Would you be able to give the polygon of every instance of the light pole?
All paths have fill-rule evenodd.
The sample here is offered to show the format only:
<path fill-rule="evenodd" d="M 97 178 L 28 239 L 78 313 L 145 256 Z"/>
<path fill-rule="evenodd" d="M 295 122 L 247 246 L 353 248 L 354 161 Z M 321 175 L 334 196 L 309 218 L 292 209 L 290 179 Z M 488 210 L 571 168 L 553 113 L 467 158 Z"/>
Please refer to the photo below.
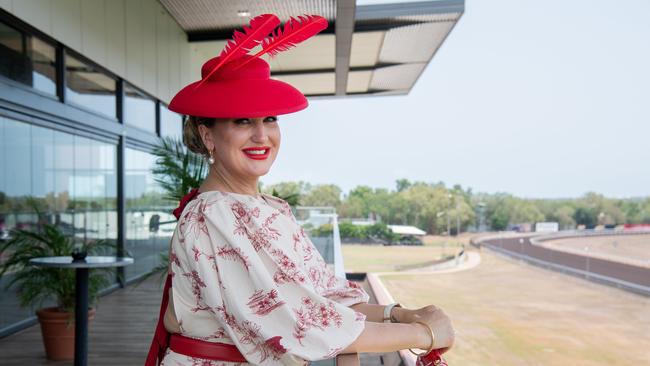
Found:
<path fill-rule="evenodd" d="M 436 214 L 437 219 L 443 215 L 447 215 L 447 219 L 449 216 L 446 211 L 441 211 Z M 446 253 L 446 244 L 448 239 L 447 237 L 443 243 L 443 251 L 442 256 L 444 257 Z M 447 236 L 449 236 L 449 220 L 447 220 Z"/>
<path fill-rule="evenodd" d="M 451 205 L 452 194 L 450 193 L 448 193 L 448 202 L 447 213 L 447 236 L 449 239 L 450 235 L 450 217 L 449 212 Z"/>
<path fill-rule="evenodd" d="M 459 201 L 457 198 L 457 196 L 455 196 L 456 208 L 456 224 L 457 228 L 456 235 L 458 237 L 460 233 L 460 225 L 459 206 Z"/>
<path fill-rule="evenodd" d="M 483 218 L 483 214 L 485 211 L 485 202 L 481 201 L 480 201 L 476 203 L 475 214 L 476 212 L 476 222 L 474 223 L 477 232 L 482 232 L 484 229 Z"/>

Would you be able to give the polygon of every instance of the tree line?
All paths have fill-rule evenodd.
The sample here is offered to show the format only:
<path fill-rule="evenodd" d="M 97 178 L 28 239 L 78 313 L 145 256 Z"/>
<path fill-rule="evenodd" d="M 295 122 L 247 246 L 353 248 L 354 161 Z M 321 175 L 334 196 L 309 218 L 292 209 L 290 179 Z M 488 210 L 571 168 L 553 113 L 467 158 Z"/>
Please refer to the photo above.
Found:
<path fill-rule="evenodd" d="M 471 188 L 463 188 L 460 184 L 448 187 L 442 182 L 433 183 L 401 179 L 396 181 L 395 189 L 377 188 L 361 185 L 345 193 L 335 184 L 319 184 L 315 185 L 302 181 L 284 182 L 261 187 L 262 191 L 276 194 L 283 197 L 294 197 L 296 204 L 303 206 L 334 206 L 341 221 L 371 218 L 386 224 L 407 225 L 414 225 L 430 233 L 442 234 L 449 230 L 452 234 L 457 231 L 457 227 L 462 231 L 476 228 L 482 223 L 491 230 L 504 230 L 514 225 L 549 221 L 558 222 L 561 229 L 572 229 L 580 225 L 591 228 L 597 225 L 637 224 L 641 223 L 650 224 L 650 197 L 630 198 L 623 199 L 609 198 L 594 192 L 589 192 L 578 198 L 558 199 L 536 199 L 520 198 L 508 193 L 474 193 Z"/>

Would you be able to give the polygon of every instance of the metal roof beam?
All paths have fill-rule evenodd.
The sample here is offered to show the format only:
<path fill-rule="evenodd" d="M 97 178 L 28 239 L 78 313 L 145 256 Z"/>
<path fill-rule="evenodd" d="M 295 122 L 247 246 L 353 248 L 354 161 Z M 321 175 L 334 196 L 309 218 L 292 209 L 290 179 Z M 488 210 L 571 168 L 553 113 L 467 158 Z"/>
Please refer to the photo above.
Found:
<path fill-rule="evenodd" d="M 335 52 L 335 95 L 341 96 L 346 94 L 350 60 L 352 39 L 354 31 L 355 21 L 356 0 L 337 0 L 335 32 L 336 37 Z"/>
<path fill-rule="evenodd" d="M 272 71 L 272 76 L 298 75 L 306 74 L 305 75 L 317 73 L 335 73 L 337 69 L 333 68 L 322 68 L 320 69 L 310 69 L 294 70 L 290 70 Z M 369 66 L 363 66 L 349 67 L 349 72 L 362 71 L 373 71 L 379 68 L 390 66 L 401 65 L 404 63 L 379 63 Z"/>
<path fill-rule="evenodd" d="M 381 4 L 361 5 L 356 8 L 356 21 L 369 19 L 388 18 L 393 18 L 399 16 L 431 14 L 464 13 L 464 0 L 435 0 L 433 1 L 420 1 L 396 3 Z"/>
<path fill-rule="evenodd" d="M 187 33 L 188 38 L 188 42 L 214 41 L 223 40 L 228 40 L 232 39 L 234 29 L 224 29 L 220 30 L 196 31 Z M 428 21 L 401 20 L 391 20 L 391 24 L 373 24 L 369 23 L 363 24 L 358 23 L 354 25 L 354 33 L 361 32 L 384 31 L 399 27 L 424 23 Z M 328 27 L 318 34 L 335 34 L 336 21 L 329 21 Z"/>

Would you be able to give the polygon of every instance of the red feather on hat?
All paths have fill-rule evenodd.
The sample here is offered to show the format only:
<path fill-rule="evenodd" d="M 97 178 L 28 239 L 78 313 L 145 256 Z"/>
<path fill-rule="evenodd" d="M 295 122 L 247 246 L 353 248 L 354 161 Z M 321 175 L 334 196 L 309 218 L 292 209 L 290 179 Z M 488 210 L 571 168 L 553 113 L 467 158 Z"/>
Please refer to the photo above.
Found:
<path fill-rule="evenodd" d="M 284 25 L 283 29 L 279 28 L 269 37 L 264 39 L 262 45 L 263 48 L 249 59 L 233 68 L 233 70 L 238 69 L 254 58 L 256 58 L 266 53 L 272 58 L 280 52 L 288 50 L 295 46 L 299 43 L 313 36 L 327 28 L 328 22 L 324 17 L 316 15 L 297 16 L 301 23 L 293 17 Z"/>
<path fill-rule="evenodd" d="M 197 88 L 225 63 L 236 59 L 248 53 L 253 48 L 262 42 L 268 34 L 272 32 L 280 23 L 279 18 L 273 14 L 262 14 L 250 20 L 250 27 L 243 25 L 244 33 L 234 30 L 233 39 L 228 42 L 220 54 L 220 62 L 196 85 L 195 89 Z"/>

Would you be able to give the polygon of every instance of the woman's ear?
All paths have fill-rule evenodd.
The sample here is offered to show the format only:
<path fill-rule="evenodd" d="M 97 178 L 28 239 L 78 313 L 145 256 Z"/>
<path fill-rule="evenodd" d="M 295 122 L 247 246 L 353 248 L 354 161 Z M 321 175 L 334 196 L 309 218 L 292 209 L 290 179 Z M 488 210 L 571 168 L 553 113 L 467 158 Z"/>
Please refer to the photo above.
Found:
<path fill-rule="evenodd" d="M 204 145 L 208 151 L 212 151 L 214 149 L 215 145 L 211 129 L 202 124 L 201 123 L 198 127 L 199 133 L 201 137 L 202 141 Z"/>

